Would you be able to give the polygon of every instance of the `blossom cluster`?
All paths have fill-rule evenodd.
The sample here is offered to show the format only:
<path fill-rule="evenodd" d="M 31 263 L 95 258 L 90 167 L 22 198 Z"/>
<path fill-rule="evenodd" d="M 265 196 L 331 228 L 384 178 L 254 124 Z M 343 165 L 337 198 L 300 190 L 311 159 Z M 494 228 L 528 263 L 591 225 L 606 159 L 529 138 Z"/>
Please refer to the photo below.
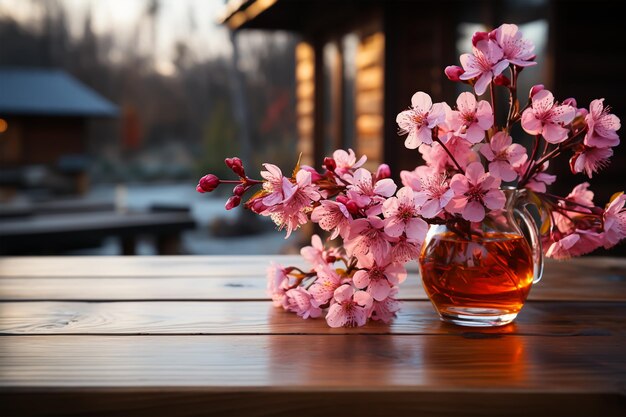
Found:
<path fill-rule="evenodd" d="M 321 170 L 298 163 L 291 175 L 284 175 L 279 167 L 266 162 L 260 180 L 248 178 L 239 158 L 227 158 L 226 163 L 240 179 L 222 180 L 210 174 L 200 179 L 197 190 L 208 193 L 223 183 L 236 184 L 225 208 L 230 209 L 241 204 L 243 195 L 252 187 L 260 187 L 245 203 L 245 207 L 262 216 L 269 216 L 287 236 L 310 220 L 328 233 L 330 242 L 342 240 L 340 245 L 325 246 L 318 235 L 313 236 L 312 245 L 302 249 L 301 253 L 311 266 L 311 270 L 273 265 L 268 270 L 268 291 L 275 304 L 304 318 L 316 318 L 324 314 L 329 326 L 361 326 L 371 319 L 388 322 L 398 310 L 398 286 L 406 277 L 405 263 L 418 257 L 430 225 L 444 224 L 461 234 L 484 221 L 487 216 L 505 209 L 504 185 L 527 190 L 546 218 L 541 230 L 545 255 L 559 259 L 581 255 L 601 247 L 610 248 L 626 237 L 626 194 L 617 193 L 604 208 L 595 206 L 588 182 L 581 183 L 565 198 L 548 193 L 547 188 L 557 177 L 547 172 L 551 160 L 570 153 L 571 172 L 589 177 L 606 165 L 619 141 L 620 122 L 600 98 L 591 102 L 588 109 L 581 107 L 571 98 L 558 102 L 542 84 L 533 86 L 523 109 L 517 97 L 517 78 L 523 69 L 535 64 L 532 43 L 524 39 L 516 25 L 504 24 L 491 32 L 478 32 L 472 37 L 473 53 L 460 56 L 461 66 L 450 66 L 444 71 L 450 80 L 469 85 L 473 91 L 461 92 L 454 108 L 443 102 L 435 103 L 425 91 L 413 94 L 410 108 L 399 113 L 396 120 L 406 148 L 418 150 L 426 164 L 400 173 L 401 186 L 392 180 L 390 167 L 382 163 L 374 173 L 364 168 L 366 157 L 357 158 L 353 150 L 338 150 L 325 159 Z M 509 91 L 508 113 L 504 123 L 498 124 L 494 88 L 503 88 Z M 532 139 L 530 149 L 514 142 L 509 132 L 517 122 Z M 489 88 L 490 98 L 480 98 Z"/>

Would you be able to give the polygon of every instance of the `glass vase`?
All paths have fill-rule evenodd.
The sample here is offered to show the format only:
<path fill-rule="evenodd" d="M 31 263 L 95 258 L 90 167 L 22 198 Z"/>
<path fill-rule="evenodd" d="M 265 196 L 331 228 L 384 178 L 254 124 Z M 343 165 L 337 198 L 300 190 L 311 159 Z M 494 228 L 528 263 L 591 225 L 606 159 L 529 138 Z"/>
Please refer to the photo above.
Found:
<path fill-rule="evenodd" d="M 543 269 L 543 255 L 537 226 L 527 209 L 526 190 L 504 189 L 507 199 L 504 210 L 488 213 L 482 222 L 468 223 L 459 223 L 455 225 L 433 225 L 429 230 L 419 258 L 419 268 L 426 293 L 443 321 L 465 326 L 500 326 L 512 322 L 524 305 L 533 284 L 540 280 Z"/>

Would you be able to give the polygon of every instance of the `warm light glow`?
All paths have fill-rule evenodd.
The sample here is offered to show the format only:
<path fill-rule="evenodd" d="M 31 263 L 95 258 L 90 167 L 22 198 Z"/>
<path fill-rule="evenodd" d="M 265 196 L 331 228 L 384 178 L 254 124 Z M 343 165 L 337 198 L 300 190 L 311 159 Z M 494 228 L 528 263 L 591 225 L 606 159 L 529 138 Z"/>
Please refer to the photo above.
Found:
<path fill-rule="evenodd" d="M 0 133 L 2 133 L 6 132 L 8 128 L 8 124 L 7 121 L 1 118 L 0 119 Z"/>

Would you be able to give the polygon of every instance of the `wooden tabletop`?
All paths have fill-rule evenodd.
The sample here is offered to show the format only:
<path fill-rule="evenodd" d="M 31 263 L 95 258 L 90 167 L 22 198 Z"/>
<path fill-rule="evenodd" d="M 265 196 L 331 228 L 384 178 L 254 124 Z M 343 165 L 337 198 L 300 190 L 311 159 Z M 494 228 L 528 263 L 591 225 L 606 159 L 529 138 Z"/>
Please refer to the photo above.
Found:
<path fill-rule="evenodd" d="M 323 319 L 304 320 L 273 307 L 265 294 L 265 268 L 271 259 L 290 266 L 303 263 L 296 257 L 94 257 L 0 258 L 0 415 L 111 415 L 322 416 L 347 415 L 414 416 L 418 415 L 569 416 L 626 416 L 626 259 L 589 258 L 547 263 L 543 281 L 533 288 L 528 302 L 514 324 L 494 329 L 463 328 L 440 322 L 424 293 L 415 271 L 400 289 L 404 307 L 391 325 L 372 323 L 360 328 L 330 329 Z"/>

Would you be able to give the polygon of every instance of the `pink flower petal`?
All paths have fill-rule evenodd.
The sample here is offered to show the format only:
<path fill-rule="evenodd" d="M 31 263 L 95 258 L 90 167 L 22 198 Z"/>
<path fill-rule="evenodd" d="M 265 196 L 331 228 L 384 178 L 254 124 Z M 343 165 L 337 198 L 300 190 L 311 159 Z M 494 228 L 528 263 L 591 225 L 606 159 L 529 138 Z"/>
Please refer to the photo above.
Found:
<path fill-rule="evenodd" d="M 477 103 L 475 97 L 472 93 L 468 92 L 462 92 L 458 97 L 456 101 L 458 110 L 463 113 L 472 113 L 475 111 Z"/>
<path fill-rule="evenodd" d="M 506 202 L 506 197 L 503 191 L 496 189 L 492 189 L 486 193 L 483 199 L 484 203 L 486 207 L 492 210 L 499 210 L 503 208 Z"/>
<path fill-rule="evenodd" d="M 485 131 L 477 124 L 473 123 L 475 124 L 470 125 L 468 129 L 466 131 L 466 135 L 465 137 L 470 143 L 475 144 L 479 142 L 484 139 L 485 135 Z"/>
<path fill-rule="evenodd" d="M 562 142 L 567 139 L 568 135 L 568 130 L 556 124 L 549 123 L 544 125 L 542 133 L 543 136 L 546 141 L 552 144 L 557 144 Z"/>
<path fill-rule="evenodd" d="M 522 113 L 521 124 L 523 129 L 529 134 L 533 135 L 537 135 L 541 133 L 543 128 L 541 121 L 536 118 L 534 112 L 533 114 L 533 109 L 528 108 Z"/>
<path fill-rule="evenodd" d="M 367 287 L 368 284 L 369 286 L 370 281 L 370 277 L 368 271 L 363 270 L 358 270 L 354 275 L 353 277 L 353 281 L 356 287 L 360 289 Z"/>
<path fill-rule="evenodd" d="M 354 289 L 349 285 L 345 284 L 346 285 L 342 285 L 335 290 L 333 295 L 336 301 L 340 303 L 347 301 L 351 299 L 354 293 Z"/>
<path fill-rule="evenodd" d="M 485 173 L 484 168 L 480 162 L 473 162 L 468 165 L 466 169 L 465 177 L 473 184 L 479 184 L 481 178 Z"/>
<path fill-rule="evenodd" d="M 472 201 L 467 204 L 463 210 L 462 217 L 467 220 L 473 222 L 478 222 L 483 220 L 485 215 L 485 210 L 482 204 L 476 201 Z"/>
<path fill-rule="evenodd" d="M 374 187 L 374 193 L 380 195 L 384 197 L 389 197 L 395 193 L 397 186 L 394 181 L 390 178 L 379 180 Z"/>
<path fill-rule="evenodd" d="M 341 304 L 334 304 L 330 306 L 330 307 L 326 316 L 326 320 L 328 325 L 333 328 L 337 328 L 341 327 L 345 325 L 347 320 L 347 317 L 345 313 Z"/>
<path fill-rule="evenodd" d="M 465 193 L 469 190 L 470 185 L 468 180 L 463 174 L 457 174 L 453 176 L 450 182 L 450 187 L 456 195 L 461 195 Z"/>
<path fill-rule="evenodd" d="M 391 287 L 389 283 L 386 279 L 378 279 L 371 282 L 368 288 L 369 293 L 374 300 L 379 301 L 384 300 L 389 295 L 391 291 Z"/>
<path fill-rule="evenodd" d="M 408 220 L 405 231 L 407 238 L 419 241 L 423 241 L 425 238 L 429 227 L 427 223 L 423 220 L 419 218 L 413 218 Z"/>
<path fill-rule="evenodd" d="M 415 93 L 412 97 L 411 101 L 413 109 L 417 109 L 424 113 L 430 111 L 432 104 L 432 100 L 429 95 L 425 93 L 420 91 Z"/>
<path fill-rule="evenodd" d="M 487 86 L 491 83 L 492 79 L 492 73 L 490 72 L 485 72 L 480 76 L 474 86 L 475 91 L 477 95 L 481 95 L 485 93 Z"/>
<path fill-rule="evenodd" d="M 442 208 L 438 199 L 431 199 L 424 204 L 421 208 L 421 215 L 426 218 L 432 218 L 436 216 L 441 212 Z"/>
<path fill-rule="evenodd" d="M 372 305 L 373 301 L 371 295 L 364 291 L 356 291 L 353 298 L 356 303 L 366 308 L 370 308 Z"/>
<path fill-rule="evenodd" d="M 392 237 L 400 237 L 405 230 L 405 223 L 398 217 L 394 216 L 389 218 L 385 220 L 385 225 L 384 230 L 386 234 Z"/>

